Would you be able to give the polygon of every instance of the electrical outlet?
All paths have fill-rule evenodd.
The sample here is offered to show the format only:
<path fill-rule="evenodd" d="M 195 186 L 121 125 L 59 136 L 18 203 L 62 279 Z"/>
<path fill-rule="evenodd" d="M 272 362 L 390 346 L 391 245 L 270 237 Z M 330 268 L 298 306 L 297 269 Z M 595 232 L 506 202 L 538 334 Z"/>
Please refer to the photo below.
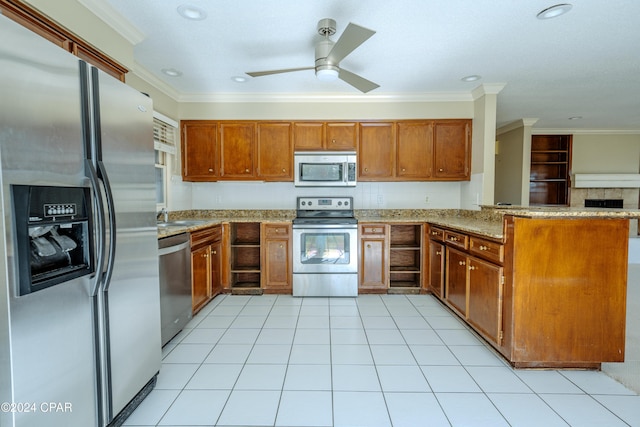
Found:
<path fill-rule="evenodd" d="M 427 205 L 429 202 L 429 196 L 425 196 L 425 200 L 424 200 Z"/>
<path fill-rule="evenodd" d="M 378 205 L 382 205 L 384 202 L 383 195 L 381 194 L 380 193 L 377 197 L 377 201 Z"/>

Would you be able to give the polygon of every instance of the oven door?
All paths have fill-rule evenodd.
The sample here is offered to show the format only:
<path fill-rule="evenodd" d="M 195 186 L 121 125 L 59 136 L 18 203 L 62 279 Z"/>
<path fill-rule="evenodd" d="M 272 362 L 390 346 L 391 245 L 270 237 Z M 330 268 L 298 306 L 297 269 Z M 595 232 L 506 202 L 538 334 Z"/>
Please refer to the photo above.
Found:
<path fill-rule="evenodd" d="M 318 225 L 306 224 L 293 227 L 293 273 L 357 273 L 357 224 L 326 224 Z"/>

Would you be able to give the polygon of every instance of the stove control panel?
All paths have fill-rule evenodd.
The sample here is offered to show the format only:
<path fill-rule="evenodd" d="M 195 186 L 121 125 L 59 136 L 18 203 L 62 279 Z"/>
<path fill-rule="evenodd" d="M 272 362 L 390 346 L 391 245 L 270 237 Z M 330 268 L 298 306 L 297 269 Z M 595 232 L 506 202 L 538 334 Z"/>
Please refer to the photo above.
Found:
<path fill-rule="evenodd" d="M 353 210 L 353 197 L 297 197 L 297 210 Z"/>

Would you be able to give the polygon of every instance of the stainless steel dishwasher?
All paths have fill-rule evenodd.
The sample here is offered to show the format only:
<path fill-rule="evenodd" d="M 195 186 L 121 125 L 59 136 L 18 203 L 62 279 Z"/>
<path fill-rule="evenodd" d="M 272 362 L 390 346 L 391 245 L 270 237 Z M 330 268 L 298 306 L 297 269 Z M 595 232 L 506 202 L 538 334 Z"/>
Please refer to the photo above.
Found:
<path fill-rule="evenodd" d="M 192 318 L 191 262 L 190 257 L 190 238 L 188 232 L 176 235 L 158 239 L 159 257 L 160 281 L 161 337 L 163 346 L 182 330 L 187 322 Z"/>

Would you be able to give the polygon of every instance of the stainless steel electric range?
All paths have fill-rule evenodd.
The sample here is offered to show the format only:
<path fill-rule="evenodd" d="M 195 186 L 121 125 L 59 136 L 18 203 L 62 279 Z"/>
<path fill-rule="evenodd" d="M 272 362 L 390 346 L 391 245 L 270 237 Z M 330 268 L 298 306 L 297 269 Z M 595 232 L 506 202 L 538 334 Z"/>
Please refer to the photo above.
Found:
<path fill-rule="evenodd" d="M 297 197 L 297 216 L 293 221 L 293 295 L 299 297 L 356 297 L 358 293 L 357 228 L 357 220 L 354 215 L 353 197 Z"/>

